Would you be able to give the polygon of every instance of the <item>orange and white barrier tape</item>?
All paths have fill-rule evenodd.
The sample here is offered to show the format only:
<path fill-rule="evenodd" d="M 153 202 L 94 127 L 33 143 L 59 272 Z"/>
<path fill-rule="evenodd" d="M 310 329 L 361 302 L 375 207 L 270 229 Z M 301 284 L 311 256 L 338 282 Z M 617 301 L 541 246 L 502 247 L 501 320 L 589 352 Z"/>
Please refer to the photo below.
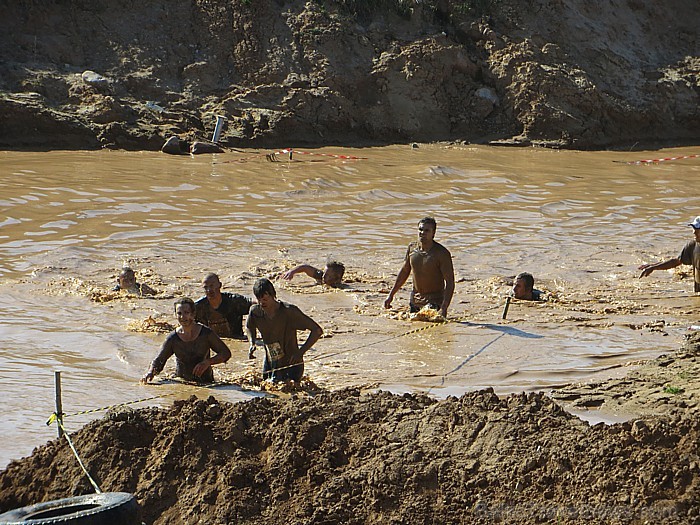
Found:
<path fill-rule="evenodd" d="M 279 162 L 278 156 L 287 155 L 289 161 L 293 160 L 293 154 L 329 157 L 344 160 L 366 160 L 368 157 L 363 157 L 348 155 L 321 153 L 317 153 L 298 150 L 291 148 L 285 148 L 280 150 L 268 153 L 261 153 L 237 159 L 230 160 L 217 163 L 218 164 L 240 162 L 245 162 L 257 159 L 263 156 L 270 162 Z"/>
<path fill-rule="evenodd" d="M 625 164 L 632 165 L 653 164 L 668 161 L 682 160 L 687 159 L 696 158 L 700 157 L 700 154 L 693 154 L 691 155 L 687 155 L 683 156 L 662 158 L 633 161 L 625 162 Z"/>

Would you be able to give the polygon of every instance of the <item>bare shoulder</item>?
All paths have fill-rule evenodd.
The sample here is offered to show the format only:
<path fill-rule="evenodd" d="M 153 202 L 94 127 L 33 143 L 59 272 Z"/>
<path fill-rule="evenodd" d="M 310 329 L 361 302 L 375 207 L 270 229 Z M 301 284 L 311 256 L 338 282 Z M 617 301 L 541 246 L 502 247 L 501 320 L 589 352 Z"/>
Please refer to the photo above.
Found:
<path fill-rule="evenodd" d="M 437 254 L 440 258 L 451 258 L 451 254 L 449 250 L 443 245 L 437 242 L 434 242 Z"/>

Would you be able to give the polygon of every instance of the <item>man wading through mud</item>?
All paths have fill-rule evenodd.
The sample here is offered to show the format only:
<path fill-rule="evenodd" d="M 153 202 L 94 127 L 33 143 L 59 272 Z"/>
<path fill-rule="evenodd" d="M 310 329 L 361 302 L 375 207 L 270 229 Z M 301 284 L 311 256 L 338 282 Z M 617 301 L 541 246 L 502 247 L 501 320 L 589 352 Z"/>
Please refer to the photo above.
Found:
<path fill-rule="evenodd" d="M 263 368 L 263 379 L 272 381 L 301 380 L 304 370 L 303 356 L 318 340 L 323 333 L 321 327 L 296 306 L 277 300 L 275 288 L 269 279 L 261 278 L 255 282 L 253 290 L 258 302 L 251 307 L 246 324 L 246 332 L 250 346 L 249 357 L 254 358 L 256 331 L 260 331 L 264 344 L 266 353 Z M 297 336 L 299 330 L 311 331 L 305 342 L 299 347 Z"/>
<path fill-rule="evenodd" d="M 205 277 L 202 283 L 203 288 L 206 295 L 200 299 L 196 301 L 196 321 L 210 328 L 220 337 L 244 339 L 243 328 L 243 315 L 247 314 L 253 303 L 252 299 L 236 293 L 221 292 L 222 285 L 217 274 L 209 273 Z"/>
<path fill-rule="evenodd" d="M 692 265 L 694 268 L 694 291 L 700 294 L 700 216 L 697 216 L 693 222 L 688 225 L 693 227 L 694 231 L 695 240 L 691 241 L 686 244 L 678 257 L 669 259 L 665 261 L 653 264 L 647 264 L 641 265 L 638 269 L 642 270 L 640 278 L 650 275 L 653 271 L 671 269 L 676 267 L 682 264 L 687 265 Z"/>
<path fill-rule="evenodd" d="M 411 274 L 413 275 L 413 287 L 410 298 L 410 312 L 417 312 L 426 305 L 440 312 L 443 317 L 447 318 L 447 313 L 454 291 L 455 282 L 451 253 L 443 246 L 434 240 L 436 229 L 436 220 L 431 217 L 425 217 L 418 223 L 418 241 L 409 244 L 404 263 L 397 277 L 394 285 L 384 303 L 385 308 L 389 309 L 396 293 L 403 285 Z"/>
<path fill-rule="evenodd" d="M 159 353 L 153 361 L 149 369 L 140 382 L 146 384 L 162 371 L 167 361 L 173 354 L 176 358 L 176 375 L 186 380 L 210 383 L 214 381 L 212 365 L 224 363 L 231 357 L 231 352 L 225 343 L 209 328 L 195 321 L 195 305 L 193 300 L 189 298 L 183 298 L 175 301 L 175 312 L 180 326 L 166 338 Z M 213 350 L 216 355 L 211 358 L 209 350 Z"/>

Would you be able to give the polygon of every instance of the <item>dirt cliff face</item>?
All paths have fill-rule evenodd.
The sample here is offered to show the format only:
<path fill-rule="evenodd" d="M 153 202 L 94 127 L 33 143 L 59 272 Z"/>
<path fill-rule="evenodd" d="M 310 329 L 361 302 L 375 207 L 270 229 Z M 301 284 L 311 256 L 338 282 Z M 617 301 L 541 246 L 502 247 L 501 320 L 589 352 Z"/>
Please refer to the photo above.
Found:
<path fill-rule="evenodd" d="M 159 148 L 167 135 L 210 138 L 218 113 L 229 118 L 221 143 L 231 146 L 282 146 L 328 144 L 372 144 L 417 141 L 456 140 L 593 148 L 697 141 L 699 129 L 700 53 L 695 22 L 700 18 L 700 4 L 693 0 L 678 0 L 668 3 L 616 0 L 600 5 L 582 0 L 563 2 L 555 0 L 385 0 L 377 3 L 366 0 L 253 0 L 173 2 L 87 1 L 3 2 L 0 23 L 0 147 Z"/>

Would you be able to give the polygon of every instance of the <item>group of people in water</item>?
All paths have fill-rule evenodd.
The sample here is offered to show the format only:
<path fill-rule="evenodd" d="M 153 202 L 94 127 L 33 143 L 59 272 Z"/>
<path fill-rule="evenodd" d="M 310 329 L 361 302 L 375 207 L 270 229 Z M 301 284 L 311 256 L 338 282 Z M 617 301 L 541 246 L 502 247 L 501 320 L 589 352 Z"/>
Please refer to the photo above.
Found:
<path fill-rule="evenodd" d="M 189 381 L 213 382 L 212 366 L 226 362 L 231 356 L 231 351 L 221 337 L 247 339 L 249 346 L 249 358 L 255 358 L 257 335 L 261 336 L 264 349 L 263 379 L 274 381 L 301 380 L 304 370 L 304 355 L 323 334 L 322 328 L 296 306 L 279 300 L 272 282 L 267 278 L 259 278 L 252 287 L 256 302 L 243 295 L 221 291 L 222 285 L 218 276 L 211 272 L 202 280 L 205 296 L 195 302 L 189 298 L 178 299 L 175 303 L 175 312 L 179 325 L 166 339 L 142 380 L 146 384 L 162 371 L 168 359 L 175 354 L 177 376 Z M 434 239 L 437 225 L 433 217 L 425 217 L 418 222 L 418 239 L 408 245 L 403 264 L 389 293 L 384 302 L 384 307 L 390 309 L 396 294 L 411 276 L 413 285 L 410 293 L 409 308 L 412 313 L 428 308 L 437 311 L 446 320 L 455 288 L 454 271 L 450 251 Z M 700 293 L 700 215 L 690 225 L 694 228 L 695 239 L 686 245 L 679 256 L 659 263 L 642 265 L 640 278 L 647 276 L 656 270 L 674 268 L 682 264 L 694 266 L 695 291 Z M 341 285 L 345 270 L 344 264 L 331 260 L 323 270 L 303 263 L 281 275 L 283 279 L 290 280 L 299 274 L 304 274 L 325 285 L 336 287 Z M 533 274 L 522 272 L 515 277 L 511 297 L 522 300 L 539 301 L 544 299 L 542 292 L 535 289 Z M 133 270 L 127 268 L 120 274 L 118 288 L 145 295 L 145 286 L 137 283 Z M 308 331 L 309 335 L 300 346 L 297 335 L 298 331 Z M 244 325 L 243 316 L 247 317 Z"/>

